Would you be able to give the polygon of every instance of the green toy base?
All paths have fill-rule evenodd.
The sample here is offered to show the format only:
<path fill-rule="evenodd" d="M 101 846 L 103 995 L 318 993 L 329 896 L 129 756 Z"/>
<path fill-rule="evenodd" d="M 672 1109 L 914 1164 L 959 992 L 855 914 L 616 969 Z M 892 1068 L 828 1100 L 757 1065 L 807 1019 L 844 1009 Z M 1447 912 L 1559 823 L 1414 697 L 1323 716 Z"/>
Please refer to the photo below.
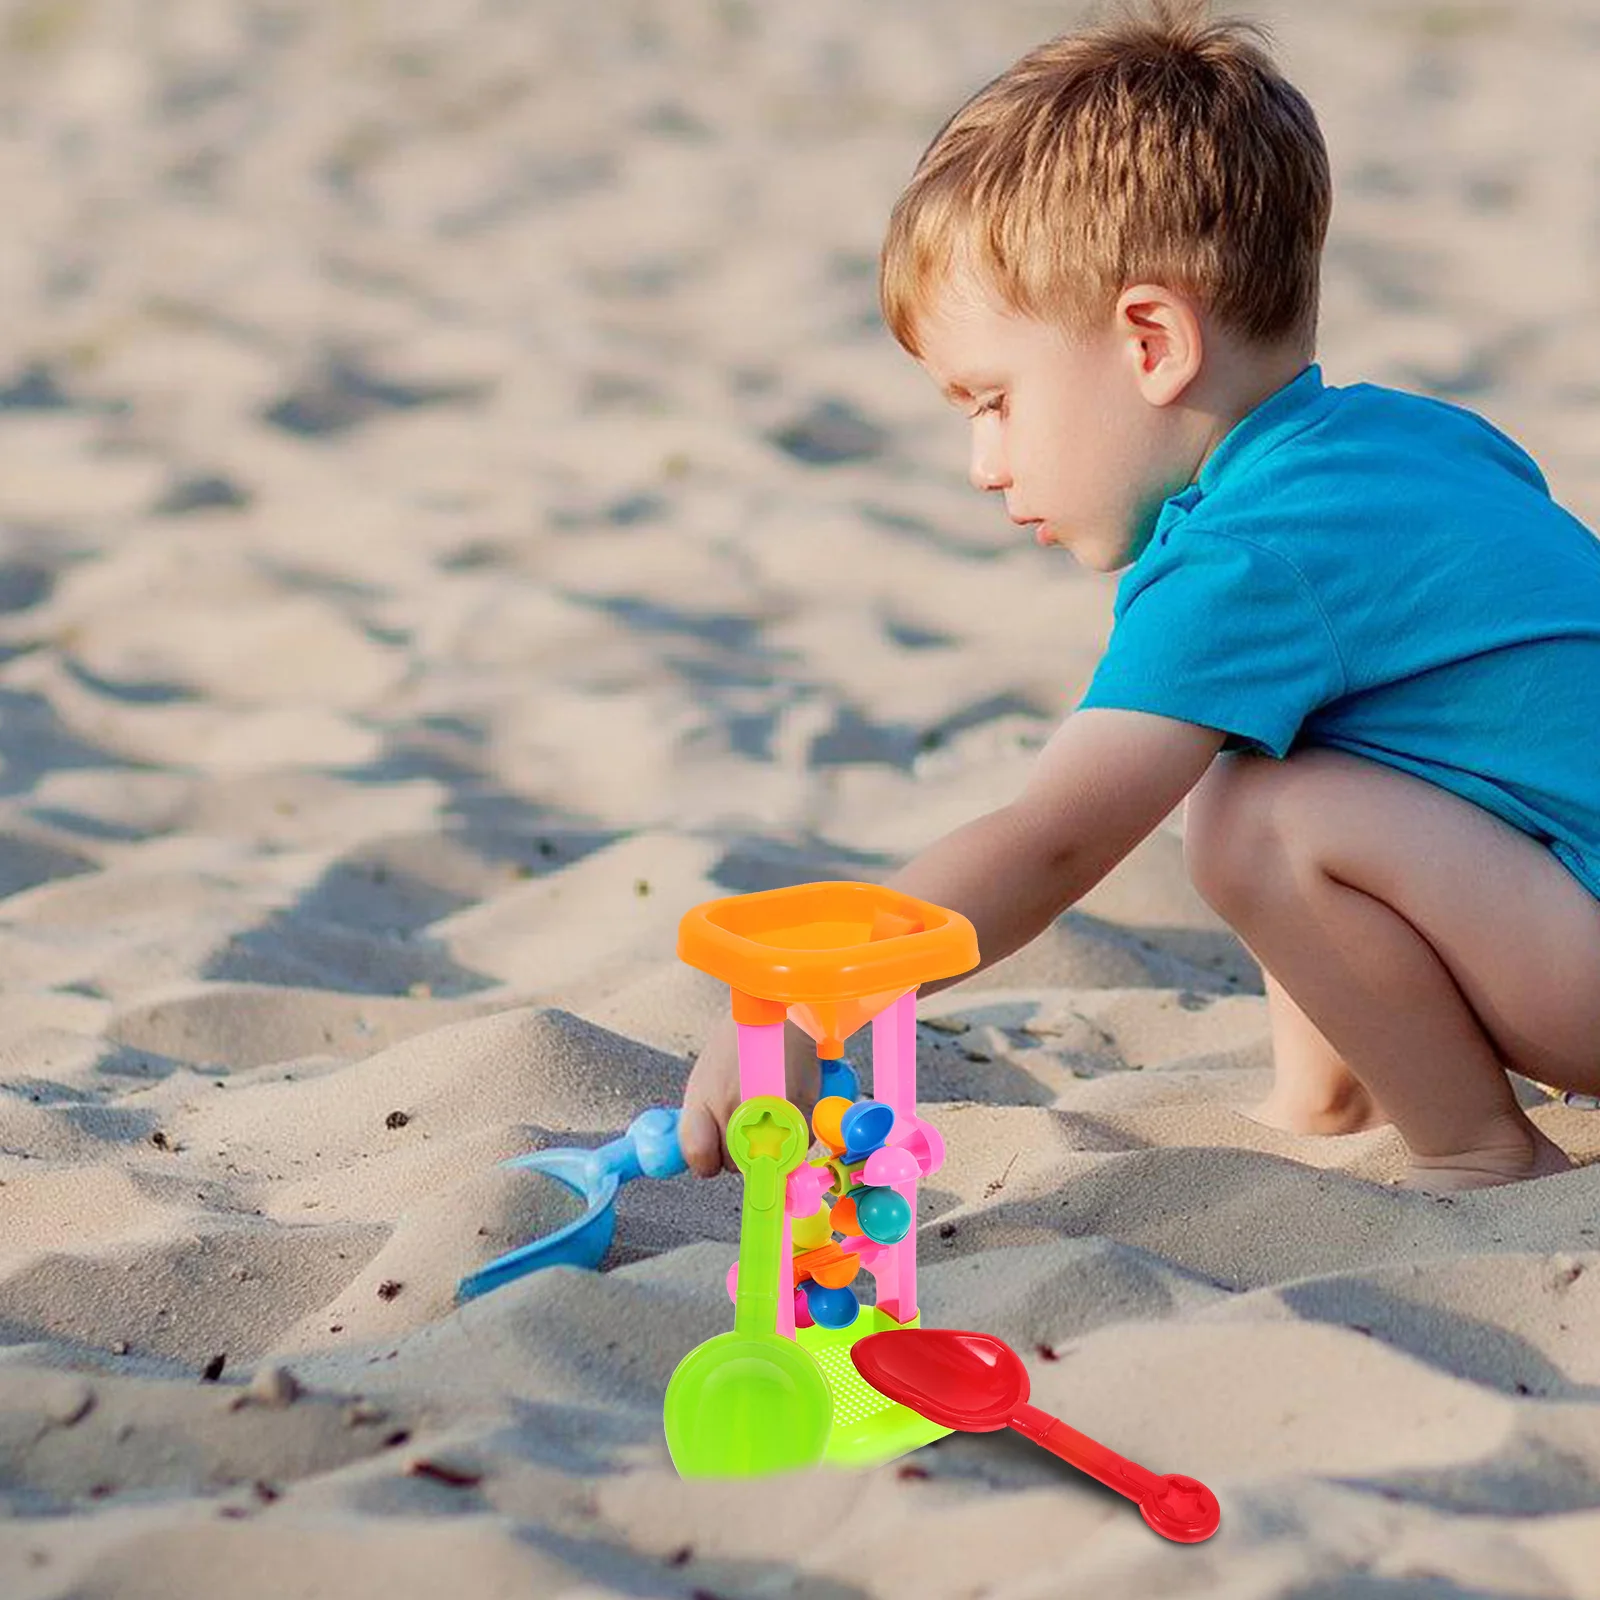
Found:
<path fill-rule="evenodd" d="M 856 1469 L 881 1465 L 945 1436 L 951 1432 L 875 1391 L 857 1372 L 848 1351 L 860 1339 L 881 1331 L 920 1326 L 920 1313 L 903 1325 L 875 1306 L 862 1306 L 855 1322 L 843 1329 L 830 1329 L 817 1325 L 795 1329 L 794 1340 L 815 1359 L 832 1393 L 834 1404 L 833 1425 L 822 1465 Z"/>

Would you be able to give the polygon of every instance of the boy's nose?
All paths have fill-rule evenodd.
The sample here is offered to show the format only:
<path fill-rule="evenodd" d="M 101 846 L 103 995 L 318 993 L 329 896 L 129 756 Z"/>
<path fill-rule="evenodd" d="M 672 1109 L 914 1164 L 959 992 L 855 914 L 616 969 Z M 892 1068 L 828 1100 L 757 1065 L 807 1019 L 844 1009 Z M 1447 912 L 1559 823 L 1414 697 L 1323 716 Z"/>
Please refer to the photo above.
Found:
<path fill-rule="evenodd" d="M 970 463 L 969 480 L 975 488 L 986 491 L 1004 489 L 1010 485 L 1009 474 L 998 452 L 992 447 L 986 447 L 975 444 Z"/>

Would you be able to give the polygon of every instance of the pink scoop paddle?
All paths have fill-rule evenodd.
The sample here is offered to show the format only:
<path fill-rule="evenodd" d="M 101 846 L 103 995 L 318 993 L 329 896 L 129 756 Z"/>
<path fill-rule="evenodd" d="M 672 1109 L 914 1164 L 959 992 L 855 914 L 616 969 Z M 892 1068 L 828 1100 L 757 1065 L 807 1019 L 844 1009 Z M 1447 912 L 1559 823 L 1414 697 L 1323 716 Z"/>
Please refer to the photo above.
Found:
<path fill-rule="evenodd" d="M 1217 1531 L 1221 1511 L 1212 1490 L 1193 1478 L 1177 1474 L 1157 1476 L 1029 1403 L 1030 1381 L 1020 1357 L 1002 1340 L 983 1333 L 940 1329 L 891 1329 L 858 1339 L 849 1352 L 859 1373 L 874 1389 L 941 1426 L 960 1431 L 994 1431 L 1010 1427 L 1136 1503 L 1150 1528 L 1176 1542 L 1199 1542 Z"/>

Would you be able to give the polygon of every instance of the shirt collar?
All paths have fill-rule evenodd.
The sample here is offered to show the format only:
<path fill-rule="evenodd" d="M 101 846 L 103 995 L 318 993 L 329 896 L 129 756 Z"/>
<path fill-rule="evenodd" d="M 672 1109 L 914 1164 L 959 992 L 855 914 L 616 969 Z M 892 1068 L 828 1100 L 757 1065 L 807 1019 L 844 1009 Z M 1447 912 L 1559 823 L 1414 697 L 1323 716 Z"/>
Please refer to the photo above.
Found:
<path fill-rule="evenodd" d="M 1149 547 L 1166 543 L 1173 527 L 1187 516 L 1205 496 L 1216 491 L 1224 480 L 1236 481 L 1274 448 L 1318 421 L 1335 403 L 1341 391 L 1323 385 L 1320 366 L 1312 362 L 1288 383 L 1276 391 L 1235 424 L 1208 456 L 1195 480 L 1165 501 L 1148 536 L 1134 553 L 1134 561 Z"/>
<path fill-rule="evenodd" d="M 1338 391 L 1324 386 L 1319 364 L 1312 363 L 1237 422 L 1212 451 L 1187 494 L 1198 488 L 1197 499 L 1215 492 L 1224 478 L 1235 478 L 1247 471 L 1269 452 L 1319 420 L 1334 403 Z"/>

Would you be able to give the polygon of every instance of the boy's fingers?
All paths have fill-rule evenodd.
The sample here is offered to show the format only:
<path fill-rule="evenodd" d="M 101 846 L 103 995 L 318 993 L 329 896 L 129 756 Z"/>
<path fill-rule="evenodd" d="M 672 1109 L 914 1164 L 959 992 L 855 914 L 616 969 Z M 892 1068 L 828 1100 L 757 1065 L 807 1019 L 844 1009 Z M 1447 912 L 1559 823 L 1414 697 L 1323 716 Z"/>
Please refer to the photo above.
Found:
<path fill-rule="evenodd" d="M 721 1133 L 709 1109 L 704 1104 L 695 1104 L 684 1109 L 680 1118 L 679 1130 L 680 1148 L 688 1167 L 698 1176 L 704 1178 L 715 1177 L 723 1168 L 723 1154 Z"/>

